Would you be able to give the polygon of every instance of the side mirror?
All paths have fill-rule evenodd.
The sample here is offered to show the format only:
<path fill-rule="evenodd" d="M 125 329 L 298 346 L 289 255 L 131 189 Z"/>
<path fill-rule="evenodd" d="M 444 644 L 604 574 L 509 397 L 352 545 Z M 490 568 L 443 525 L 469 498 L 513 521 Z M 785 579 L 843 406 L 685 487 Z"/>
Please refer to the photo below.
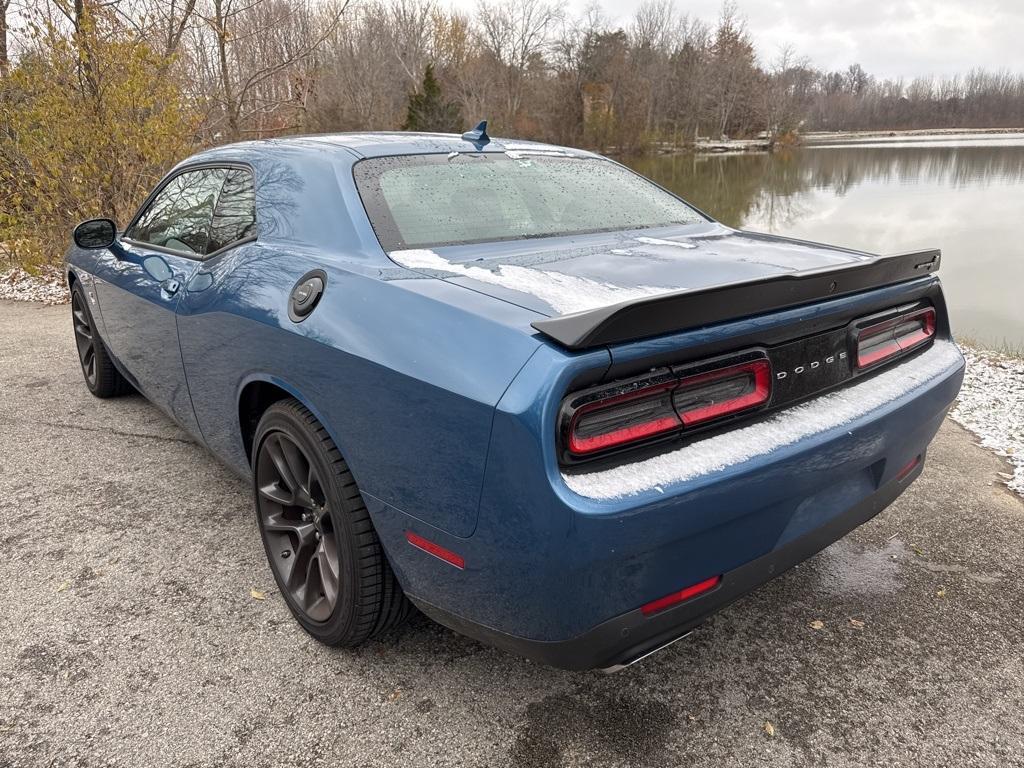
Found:
<path fill-rule="evenodd" d="M 99 218 L 80 223 L 73 231 L 73 238 L 76 245 L 84 249 L 96 249 L 109 248 L 114 244 L 116 237 L 116 225 L 113 220 L 106 218 Z"/>

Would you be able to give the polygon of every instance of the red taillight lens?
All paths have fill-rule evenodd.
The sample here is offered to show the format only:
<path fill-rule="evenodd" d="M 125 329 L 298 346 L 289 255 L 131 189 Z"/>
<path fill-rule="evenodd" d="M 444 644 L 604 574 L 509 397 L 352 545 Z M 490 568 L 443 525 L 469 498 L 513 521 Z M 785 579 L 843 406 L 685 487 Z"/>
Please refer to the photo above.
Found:
<path fill-rule="evenodd" d="M 716 587 L 722 580 L 722 576 L 715 576 L 653 601 L 641 607 L 642 614 L 647 616 L 657 613 L 675 605 L 705 593 Z"/>
<path fill-rule="evenodd" d="M 766 404 L 770 398 L 772 380 L 770 363 L 765 357 L 759 357 L 749 361 L 680 378 L 666 368 L 652 376 L 657 382 L 628 392 L 601 397 L 578 407 L 570 417 L 566 446 L 574 456 L 584 456 L 698 425 Z"/>
<path fill-rule="evenodd" d="M 903 352 L 930 339 L 935 335 L 936 325 L 936 318 L 934 309 L 929 308 L 903 315 L 895 330 L 895 337 Z"/>
<path fill-rule="evenodd" d="M 745 363 L 688 377 L 682 379 L 672 398 L 676 409 L 685 426 L 693 426 L 765 404 L 769 400 L 771 392 L 771 366 L 767 359 L 759 359 Z"/>
<path fill-rule="evenodd" d="M 588 404 L 580 408 L 573 417 L 569 434 L 569 450 L 575 454 L 586 454 L 650 437 L 679 428 L 682 424 L 672 405 L 672 393 L 675 383 L 671 382 Z"/>
<path fill-rule="evenodd" d="M 857 335 L 857 367 L 861 369 L 873 366 L 902 352 L 907 351 L 928 341 L 934 336 L 936 328 L 936 316 L 933 308 L 926 308 L 907 313 L 896 318 L 879 323 L 860 330 Z"/>

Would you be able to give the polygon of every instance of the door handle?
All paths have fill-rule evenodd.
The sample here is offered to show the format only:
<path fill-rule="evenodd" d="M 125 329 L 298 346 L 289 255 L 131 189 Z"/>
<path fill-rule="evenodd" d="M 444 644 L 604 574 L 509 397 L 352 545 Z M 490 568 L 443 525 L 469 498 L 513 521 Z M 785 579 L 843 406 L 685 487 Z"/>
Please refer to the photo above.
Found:
<path fill-rule="evenodd" d="M 162 289 L 167 295 L 172 296 L 180 289 L 180 282 L 174 278 L 168 278 L 160 284 Z"/>

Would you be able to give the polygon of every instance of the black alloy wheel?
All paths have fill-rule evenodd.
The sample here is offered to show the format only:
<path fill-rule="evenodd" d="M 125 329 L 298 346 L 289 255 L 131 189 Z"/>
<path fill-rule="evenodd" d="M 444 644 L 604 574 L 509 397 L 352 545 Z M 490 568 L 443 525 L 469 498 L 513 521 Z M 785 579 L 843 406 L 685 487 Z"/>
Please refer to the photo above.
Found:
<path fill-rule="evenodd" d="M 96 339 L 89 316 L 80 290 L 75 290 L 72 294 L 72 311 L 75 339 L 83 374 L 90 389 L 95 389 L 97 372 L 96 365 L 95 345 Z"/>
<path fill-rule="evenodd" d="M 81 285 L 76 282 L 71 291 L 71 304 L 74 335 L 81 368 L 87 387 L 92 394 L 100 398 L 107 398 L 127 393 L 133 390 L 131 385 L 116 368 L 98 332 Z"/>
<path fill-rule="evenodd" d="M 333 646 L 353 646 L 402 622 L 412 610 L 390 566 L 350 470 L 324 428 L 306 408 L 291 398 L 272 404 L 261 417 L 254 440 L 253 481 L 257 519 L 273 575 L 284 599 L 300 625 L 318 641 Z"/>
<path fill-rule="evenodd" d="M 297 607 L 314 622 L 326 622 L 336 608 L 339 588 L 340 566 L 332 511 L 323 490 L 323 483 L 314 465 L 299 446 L 284 431 L 274 431 L 266 436 L 261 446 L 256 469 L 260 520 L 266 543 L 267 553 L 279 582 Z"/>

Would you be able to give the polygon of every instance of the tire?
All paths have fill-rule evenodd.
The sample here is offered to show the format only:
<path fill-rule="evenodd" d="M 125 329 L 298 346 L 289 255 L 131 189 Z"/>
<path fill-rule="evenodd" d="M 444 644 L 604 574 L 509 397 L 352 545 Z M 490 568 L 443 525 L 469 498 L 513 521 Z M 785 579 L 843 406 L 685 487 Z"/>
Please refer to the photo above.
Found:
<path fill-rule="evenodd" d="M 403 622 L 412 610 L 390 566 L 350 470 L 325 429 L 307 409 L 292 398 L 271 405 L 261 418 L 254 437 L 253 464 L 254 501 L 263 544 L 278 588 L 299 625 L 324 645 L 352 647 Z"/>
<path fill-rule="evenodd" d="M 77 281 L 71 292 L 71 302 L 73 327 L 80 365 L 87 387 L 92 394 L 99 398 L 109 398 L 133 392 L 133 388 L 116 368 L 98 332 L 84 292 Z"/>

